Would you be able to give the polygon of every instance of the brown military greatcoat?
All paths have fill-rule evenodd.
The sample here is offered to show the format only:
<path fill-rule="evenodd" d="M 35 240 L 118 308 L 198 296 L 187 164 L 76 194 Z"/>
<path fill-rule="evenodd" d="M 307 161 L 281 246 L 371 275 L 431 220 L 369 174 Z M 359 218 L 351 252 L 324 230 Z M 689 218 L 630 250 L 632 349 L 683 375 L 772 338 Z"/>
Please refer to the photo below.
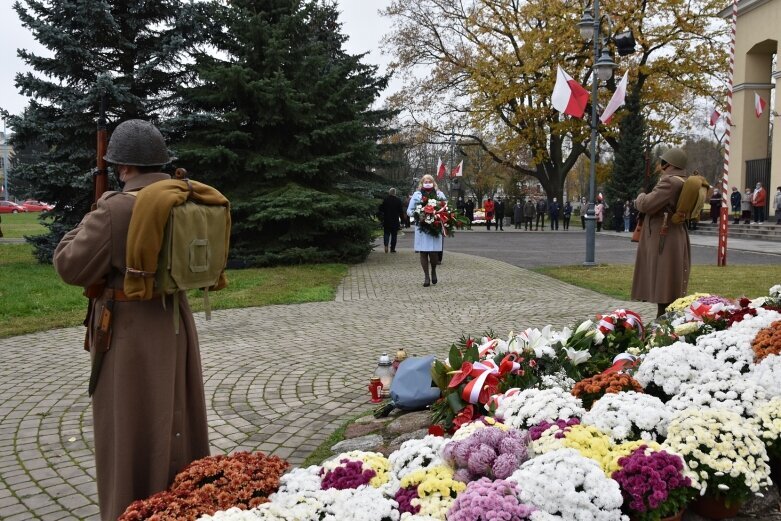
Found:
<path fill-rule="evenodd" d="M 168 296 L 165 308 L 160 298 L 147 301 L 116 302 L 114 306 L 113 334 L 109 351 L 105 354 L 98 384 L 92 399 L 96 466 L 101 519 L 114 521 L 133 500 L 145 498 L 168 487 L 177 472 L 193 460 L 209 455 L 206 413 L 198 338 L 191 311 L 185 295 L 181 293 L 179 335 L 174 330 L 173 299 Z M 65 235 L 55 251 L 54 268 L 66 283 L 86 287 L 104 280 L 109 287 L 122 288 L 125 265 L 126 239 L 135 197 L 111 192 L 102 197 L 95 210 L 89 213 L 75 229 Z M 160 180 L 169 179 L 169 175 L 152 173 L 138 175 L 127 182 L 124 191 L 134 191 Z M 105 303 L 102 297 L 96 303 L 97 316 Z"/>
<path fill-rule="evenodd" d="M 686 295 L 691 266 L 690 244 L 686 224 L 672 224 L 671 219 L 676 210 L 677 201 L 683 187 L 684 180 L 689 175 L 684 171 L 671 166 L 661 176 L 659 181 L 651 193 L 639 195 L 635 202 L 638 211 L 645 214 L 641 237 L 638 245 L 632 287 L 632 299 L 642 301 L 667 304 L 682 296 Z M 665 213 L 667 217 L 668 228 L 663 249 L 660 253 L 660 242 Z"/>

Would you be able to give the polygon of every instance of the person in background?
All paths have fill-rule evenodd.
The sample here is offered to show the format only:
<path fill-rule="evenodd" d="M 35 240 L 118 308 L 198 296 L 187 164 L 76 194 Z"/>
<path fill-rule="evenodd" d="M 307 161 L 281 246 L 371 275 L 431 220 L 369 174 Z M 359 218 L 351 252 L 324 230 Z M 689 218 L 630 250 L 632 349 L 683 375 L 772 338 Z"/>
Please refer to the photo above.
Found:
<path fill-rule="evenodd" d="M 602 194 L 598 194 L 597 201 L 595 207 L 595 213 L 597 228 L 598 233 L 602 230 L 602 226 L 604 219 L 604 213 L 606 207 L 604 203 Z"/>
<path fill-rule="evenodd" d="M 473 219 L 474 221 L 474 214 L 475 204 L 473 200 L 469 198 L 466 203 L 465 207 L 465 211 L 468 222 L 467 229 L 471 230 L 472 224 Z"/>
<path fill-rule="evenodd" d="M 500 198 L 498 198 L 495 204 L 495 211 L 496 225 L 495 229 L 500 230 L 498 231 L 503 231 L 503 222 L 505 214 L 505 205 L 504 201 Z"/>
<path fill-rule="evenodd" d="M 546 198 L 542 197 L 537 200 L 536 207 L 536 221 L 535 230 L 539 229 L 541 223 L 542 230 L 544 231 L 545 227 L 545 215 L 547 211 L 547 202 Z"/>
<path fill-rule="evenodd" d="M 781 224 L 781 186 L 779 186 L 775 195 L 774 201 L 776 221 L 776 224 Z"/>
<path fill-rule="evenodd" d="M 535 205 L 531 197 L 528 197 L 525 202 L 523 207 L 524 225 L 524 229 L 527 231 L 531 231 L 532 229 L 534 217 L 536 213 Z"/>
<path fill-rule="evenodd" d="M 751 188 L 746 188 L 742 199 L 741 204 L 742 217 L 744 224 L 750 224 L 752 216 L 752 198 L 753 194 Z"/>
<path fill-rule="evenodd" d="M 427 287 L 438 282 L 436 268 L 439 263 L 440 254 L 443 250 L 443 237 L 441 233 L 435 236 L 425 232 L 420 227 L 416 225 L 414 243 L 414 250 L 419 253 L 421 266 L 424 273 L 424 281 L 423 286 Z M 417 190 L 411 198 L 407 210 L 408 216 L 413 217 L 418 204 L 422 204 L 424 196 L 427 200 L 447 201 L 446 196 L 438 188 L 433 176 L 426 174 L 420 180 Z"/>
<path fill-rule="evenodd" d="M 753 208 L 754 222 L 756 224 L 764 224 L 765 216 L 765 208 L 767 193 L 761 182 L 757 182 L 751 198 Z"/>
<path fill-rule="evenodd" d="M 716 187 L 713 191 L 709 201 L 710 203 L 710 213 L 712 224 L 715 224 L 719 218 L 722 202 L 722 197 L 720 192 Z"/>
<path fill-rule="evenodd" d="M 633 300 L 657 303 L 658 316 L 662 315 L 668 305 L 676 299 L 687 294 L 691 262 L 689 235 L 685 223 L 673 224 L 672 217 L 676 212 L 679 198 L 688 175 L 686 171 L 687 157 L 684 151 L 678 148 L 670 148 L 661 156 L 660 163 L 661 174 L 658 182 L 650 193 L 640 193 L 635 202 L 637 209 L 645 215 L 644 224 L 638 245 L 632 285 L 631 296 Z"/>
<path fill-rule="evenodd" d="M 490 196 L 488 197 L 486 202 L 484 205 L 485 219 L 487 228 L 490 232 L 491 227 L 491 223 L 494 218 L 495 212 L 495 204 Z"/>
<path fill-rule="evenodd" d="M 568 200 L 563 207 L 563 230 L 567 231 L 569 228 L 570 221 L 573 209 L 571 204 Z"/>
<path fill-rule="evenodd" d="M 396 253 L 397 236 L 400 227 L 400 223 L 404 220 L 404 213 L 401 200 L 397 197 L 395 188 L 390 188 L 388 194 L 384 199 L 380 206 L 379 212 L 383 222 L 383 229 L 384 233 L 383 240 L 385 253 L 388 253 L 390 244 L 390 253 Z"/>
<path fill-rule="evenodd" d="M 588 209 L 588 203 L 585 197 L 581 197 L 580 211 L 580 216 L 582 225 L 582 229 L 585 230 L 586 226 L 585 221 L 586 223 L 586 216 Z"/>
<path fill-rule="evenodd" d="M 523 220 L 523 206 L 520 200 L 516 200 L 516 203 L 513 208 L 513 212 L 514 228 L 519 229 L 521 228 L 521 224 Z"/>
<path fill-rule="evenodd" d="M 623 206 L 623 222 L 624 232 L 630 232 L 631 212 L 632 206 L 630 201 L 628 199 Z"/>
<path fill-rule="evenodd" d="M 556 197 L 554 197 L 549 207 L 550 223 L 551 230 L 559 230 L 559 217 L 560 209 L 559 204 Z"/>
<path fill-rule="evenodd" d="M 732 191 L 730 197 L 731 210 L 733 215 L 733 224 L 739 224 L 739 221 L 741 213 L 741 208 L 742 196 L 737 187 L 733 186 Z"/>

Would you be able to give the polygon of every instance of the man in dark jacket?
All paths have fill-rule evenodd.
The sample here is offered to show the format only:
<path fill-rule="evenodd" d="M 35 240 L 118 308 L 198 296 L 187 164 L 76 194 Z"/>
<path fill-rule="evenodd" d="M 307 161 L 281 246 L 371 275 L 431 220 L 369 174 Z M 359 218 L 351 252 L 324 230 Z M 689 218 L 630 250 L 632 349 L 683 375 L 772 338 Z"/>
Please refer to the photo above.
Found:
<path fill-rule="evenodd" d="M 731 208 L 733 215 L 733 224 L 739 224 L 739 220 L 741 215 L 741 207 L 742 195 L 736 186 L 732 186 L 732 192 L 730 198 Z"/>
<path fill-rule="evenodd" d="M 520 200 L 516 200 L 516 203 L 513 208 L 513 222 L 515 229 L 521 229 L 521 224 L 523 220 L 523 208 L 522 204 Z"/>
<path fill-rule="evenodd" d="M 570 221 L 573 210 L 571 203 L 568 200 L 563 207 L 563 228 L 566 232 L 569 228 Z"/>
<path fill-rule="evenodd" d="M 396 253 L 397 235 L 400 227 L 400 223 L 404 218 L 404 213 L 401 200 L 397 197 L 395 188 L 390 188 L 389 193 L 384 199 L 380 206 L 379 212 L 383 222 L 384 238 L 384 249 L 387 254 L 389 250 L 389 242 L 391 253 Z"/>
<path fill-rule="evenodd" d="M 536 211 L 535 205 L 530 197 L 524 204 L 523 210 L 524 220 L 524 229 L 528 231 L 532 230 L 532 225 Z"/>
<path fill-rule="evenodd" d="M 470 197 L 465 204 L 465 212 L 468 222 L 467 229 L 471 230 L 472 224 L 473 219 L 474 221 L 474 215 L 475 203 Z"/>
<path fill-rule="evenodd" d="M 560 209 L 559 204 L 556 197 L 554 197 L 549 207 L 550 221 L 551 230 L 558 230 L 559 226 L 559 215 Z"/>
<path fill-rule="evenodd" d="M 503 221 L 505 214 L 505 205 L 504 201 L 500 198 L 498 198 L 495 204 L 496 228 L 498 230 L 503 231 Z"/>
<path fill-rule="evenodd" d="M 539 198 L 536 204 L 536 217 L 535 230 L 538 230 L 540 226 L 540 221 L 542 224 L 542 229 L 544 232 L 545 224 L 545 216 L 547 209 L 547 200 L 543 197 L 544 198 Z"/>

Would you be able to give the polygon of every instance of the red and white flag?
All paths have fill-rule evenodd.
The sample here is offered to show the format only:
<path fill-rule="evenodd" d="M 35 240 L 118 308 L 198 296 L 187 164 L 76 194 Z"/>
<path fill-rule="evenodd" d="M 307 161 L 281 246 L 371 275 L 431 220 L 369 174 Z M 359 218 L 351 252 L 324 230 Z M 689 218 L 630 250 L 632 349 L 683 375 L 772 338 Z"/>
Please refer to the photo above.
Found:
<path fill-rule="evenodd" d="M 615 91 L 608 104 L 601 115 L 600 120 L 603 124 L 609 124 L 614 114 L 625 102 L 628 79 L 628 72 L 627 70 L 619 83 Z"/>
<path fill-rule="evenodd" d="M 763 98 L 758 95 L 760 94 L 755 93 L 755 113 L 757 118 L 761 117 L 767 104 Z"/>
<path fill-rule="evenodd" d="M 560 112 L 579 118 L 583 117 L 587 103 L 589 99 L 589 92 L 578 83 L 559 66 L 557 68 L 557 79 L 553 91 L 551 102 L 553 108 Z"/>
<path fill-rule="evenodd" d="M 461 161 L 456 167 L 452 169 L 451 174 L 451 178 L 454 177 L 459 177 L 463 176 L 463 169 L 462 171 L 463 165 L 463 161 Z"/>
<path fill-rule="evenodd" d="M 715 126 L 721 116 L 720 112 L 716 109 L 714 107 L 714 109 L 710 116 L 709 123 L 710 126 Z"/>
<path fill-rule="evenodd" d="M 437 178 L 440 179 L 444 179 L 446 171 L 446 165 L 442 162 L 441 158 L 438 158 L 437 171 Z"/>

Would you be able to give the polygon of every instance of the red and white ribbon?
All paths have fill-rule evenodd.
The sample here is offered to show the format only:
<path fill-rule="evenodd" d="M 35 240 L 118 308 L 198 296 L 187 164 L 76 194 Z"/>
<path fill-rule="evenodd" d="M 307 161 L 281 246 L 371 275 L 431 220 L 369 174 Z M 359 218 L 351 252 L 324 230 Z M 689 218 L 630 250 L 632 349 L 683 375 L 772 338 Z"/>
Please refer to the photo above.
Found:
<path fill-rule="evenodd" d="M 622 353 L 615 356 L 611 367 L 602 372 L 602 374 L 625 372 L 635 367 L 639 362 L 639 358 L 628 353 Z"/>
<path fill-rule="evenodd" d="M 504 393 L 500 394 L 492 395 L 485 406 L 486 410 L 495 410 L 508 398 L 517 395 L 523 390 L 519 388 L 510 388 Z"/>
<path fill-rule="evenodd" d="M 480 394 L 489 376 L 493 375 L 497 376 L 501 373 L 499 367 L 491 360 L 487 360 L 482 362 L 475 362 L 472 366 L 471 376 L 474 378 L 465 387 L 462 393 L 462 398 L 470 403 L 475 404 L 479 402 Z"/>

